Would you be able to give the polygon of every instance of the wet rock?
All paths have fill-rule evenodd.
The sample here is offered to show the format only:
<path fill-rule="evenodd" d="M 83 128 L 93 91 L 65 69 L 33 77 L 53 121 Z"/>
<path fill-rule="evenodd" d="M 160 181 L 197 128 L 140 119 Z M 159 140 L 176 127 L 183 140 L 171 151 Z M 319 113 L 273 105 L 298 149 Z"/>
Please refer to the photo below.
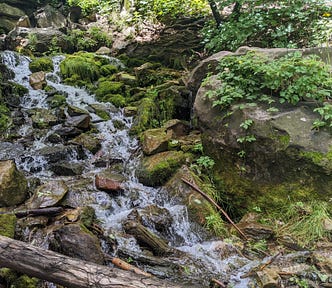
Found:
<path fill-rule="evenodd" d="M 101 55 L 110 55 L 112 51 L 111 50 L 110 48 L 103 46 L 104 47 L 100 47 L 95 53 Z"/>
<path fill-rule="evenodd" d="M 46 76 L 45 72 L 41 71 L 33 73 L 32 73 L 29 78 L 29 82 L 32 88 L 36 90 L 43 89 L 47 84 L 45 76 Z"/>
<path fill-rule="evenodd" d="M 60 180 L 56 180 L 52 181 L 49 181 L 46 183 L 42 185 L 37 188 L 34 194 L 29 200 L 27 203 L 27 208 L 32 209 L 43 208 L 53 206 L 59 203 L 67 193 L 68 192 L 68 188 L 64 181 Z"/>
<path fill-rule="evenodd" d="M 198 192 L 188 185 L 181 180 L 183 178 L 193 183 L 203 191 L 207 192 L 203 185 L 204 183 L 186 166 L 182 166 L 172 178 L 170 178 L 164 186 L 170 194 L 171 197 L 180 204 L 185 205 L 188 210 L 188 216 L 190 220 L 194 223 L 196 223 L 200 226 L 204 226 L 206 223 L 206 217 L 211 215 L 215 213 L 214 207 Z"/>
<path fill-rule="evenodd" d="M 48 146 L 41 149 L 37 151 L 40 155 L 45 157 L 50 163 L 55 163 L 59 161 L 68 159 L 74 155 L 75 159 L 80 160 L 84 158 L 85 156 L 84 152 L 81 146 L 77 145 L 66 145 L 68 146 L 61 145 L 58 145 L 54 146 Z"/>
<path fill-rule="evenodd" d="M 55 8 L 50 5 L 46 5 L 35 13 L 34 12 L 34 16 L 36 20 L 36 24 L 38 28 L 46 28 L 50 27 L 57 28 L 65 27 L 67 23 L 67 19 Z"/>
<path fill-rule="evenodd" d="M 25 12 L 15 6 L 9 5 L 3 1 L 0 5 L 0 28 L 1 28 L 6 32 L 8 32 L 14 28 L 16 23 L 19 18 L 25 15 Z"/>
<path fill-rule="evenodd" d="M 255 213 L 247 213 L 241 220 L 237 225 L 247 236 L 256 240 L 268 239 L 272 238 L 274 232 L 272 228 L 266 225 L 262 224 L 258 222 L 259 217 L 260 216 Z"/>
<path fill-rule="evenodd" d="M 27 15 L 23 15 L 25 16 L 20 17 L 16 24 L 16 27 L 21 27 L 30 28 L 31 26 L 29 18 Z"/>
<path fill-rule="evenodd" d="M 156 205 L 150 205 L 142 209 L 135 209 L 128 215 L 128 219 L 137 221 L 138 222 L 149 228 L 157 230 L 159 232 L 165 232 L 171 225 L 173 221 L 172 217 L 170 213 L 166 208 L 162 208 Z"/>
<path fill-rule="evenodd" d="M 168 143 L 171 139 L 172 137 L 172 133 L 168 133 L 166 129 L 162 128 L 158 128 L 154 129 L 150 129 L 143 132 L 141 137 L 142 141 L 142 149 L 145 155 L 152 155 L 161 152 L 167 151 L 168 149 Z"/>
<path fill-rule="evenodd" d="M 113 173 L 109 173 L 105 172 L 95 176 L 95 184 L 97 189 L 108 192 L 118 192 L 123 190 L 122 183 L 124 181 L 124 177 L 121 175 Z"/>
<path fill-rule="evenodd" d="M 83 173 L 84 169 L 84 164 L 82 163 L 78 163 L 65 161 L 61 161 L 51 165 L 50 170 L 59 176 L 75 176 L 80 175 Z"/>
<path fill-rule="evenodd" d="M 68 105 L 67 110 L 68 115 L 72 117 L 77 116 L 83 115 L 87 115 L 89 114 L 87 110 L 83 109 L 80 108 L 72 105 Z"/>
<path fill-rule="evenodd" d="M 4 160 L 0 162 L 0 207 L 14 206 L 21 203 L 26 199 L 27 195 L 27 181 L 23 173 L 19 172 L 16 167 L 14 160 Z"/>
<path fill-rule="evenodd" d="M 96 151 L 99 151 L 101 147 L 101 140 L 96 138 L 94 135 L 84 133 L 80 135 L 69 141 L 69 144 L 74 144 L 83 146 L 84 148 L 88 150 L 92 153 L 94 154 L 98 152 Z"/>
<path fill-rule="evenodd" d="M 166 182 L 176 171 L 183 164 L 186 162 L 188 155 L 180 151 L 166 151 L 150 156 L 144 158 L 138 171 L 138 177 L 140 181 L 144 184 L 148 186 L 157 186 L 162 184 Z"/>
<path fill-rule="evenodd" d="M 77 128 L 78 127 L 62 127 L 64 126 L 57 128 L 55 131 L 55 133 L 59 135 L 65 139 L 69 139 L 75 137 L 79 135 L 83 132 L 82 130 Z"/>
<path fill-rule="evenodd" d="M 66 126 L 73 127 L 84 130 L 84 131 L 89 129 L 90 127 L 90 122 L 91 118 L 89 115 L 85 114 L 83 115 L 75 116 L 68 118 L 65 124 Z"/>
<path fill-rule="evenodd" d="M 257 271 L 256 274 L 261 288 L 279 288 L 283 287 L 281 284 L 281 279 L 278 273 L 279 271 L 278 269 L 274 268 L 265 268 L 265 269 L 261 271 Z"/>
<path fill-rule="evenodd" d="M 87 261 L 93 262 L 99 264 L 104 264 L 104 259 L 103 254 L 98 238 L 94 235 L 82 225 L 76 224 L 70 224 L 62 227 L 54 232 L 54 240 L 50 244 L 50 249 L 54 251 L 59 252 L 65 255 Z"/>
<path fill-rule="evenodd" d="M 14 143 L 8 142 L 0 142 L 0 160 L 17 159 L 22 155 L 22 151 L 24 150 L 24 146 L 21 144 Z"/>
<path fill-rule="evenodd" d="M 31 110 L 30 109 L 29 114 L 33 115 L 31 117 L 33 127 L 43 129 L 43 128 L 47 128 L 55 125 L 58 123 L 58 119 L 56 115 L 53 114 L 52 110 L 47 109 L 43 108 L 35 108 Z"/>

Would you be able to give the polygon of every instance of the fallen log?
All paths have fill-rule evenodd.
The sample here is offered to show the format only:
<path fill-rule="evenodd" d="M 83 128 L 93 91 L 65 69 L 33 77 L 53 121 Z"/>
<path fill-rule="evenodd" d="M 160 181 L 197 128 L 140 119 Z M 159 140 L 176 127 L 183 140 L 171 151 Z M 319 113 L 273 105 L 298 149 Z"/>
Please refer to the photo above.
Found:
<path fill-rule="evenodd" d="M 105 266 L 99 265 L 85 261 L 71 258 L 52 251 L 42 249 L 26 243 L 2 236 L 0 236 L 0 267 L 6 267 L 22 273 L 71 288 L 86 288 L 90 287 L 97 288 L 121 288 L 155 288 L 159 287 L 176 288 L 185 287 L 176 284 L 165 282 L 156 278 L 135 274 L 135 273 Z"/>
<path fill-rule="evenodd" d="M 63 212 L 65 208 L 61 207 L 46 207 L 48 208 L 30 209 L 20 211 L 2 212 L 0 212 L 0 216 L 2 214 L 14 214 L 17 218 L 21 218 L 29 216 L 51 216 L 51 217 L 59 214 Z"/>

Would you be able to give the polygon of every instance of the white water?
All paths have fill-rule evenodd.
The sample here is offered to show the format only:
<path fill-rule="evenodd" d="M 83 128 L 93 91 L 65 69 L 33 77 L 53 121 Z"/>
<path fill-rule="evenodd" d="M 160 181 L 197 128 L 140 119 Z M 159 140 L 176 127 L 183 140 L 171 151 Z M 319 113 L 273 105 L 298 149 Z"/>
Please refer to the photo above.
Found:
<path fill-rule="evenodd" d="M 204 263 L 208 270 L 221 277 L 232 272 L 232 267 L 243 267 L 244 273 L 251 267 L 245 259 L 234 255 L 224 259 L 217 248 L 219 241 L 202 242 L 202 236 L 193 230 L 188 220 L 187 209 L 183 206 L 168 200 L 167 192 L 162 189 L 147 187 L 140 183 L 135 175 L 135 168 L 139 166 L 140 155 L 137 151 L 139 147 L 137 139 L 130 137 L 128 132 L 132 124 L 132 117 L 124 117 L 122 109 L 115 112 L 111 112 L 109 121 L 96 122 L 95 126 L 98 130 L 98 138 L 103 140 L 102 145 L 102 151 L 103 157 L 111 159 L 120 159 L 125 165 L 123 173 L 127 180 L 124 185 L 124 192 L 115 198 L 103 192 L 96 191 L 94 201 L 91 205 L 95 208 L 96 214 L 105 231 L 115 232 L 118 238 L 118 243 L 133 251 L 141 251 L 133 238 L 121 238 L 122 228 L 121 224 L 134 207 L 143 208 L 151 204 L 156 204 L 168 210 L 173 218 L 173 222 L 169 229 L 170 243 L 178 249 L 191 254 L 193 258 Z M 24 111 L 36 107 L 47 108 L 47 95 L 44 91 L 31 89 L 28 76 L 32 73 L 29 69 L 30 58 L 6 51 L 1 54 L 3 61 L 15 74 L 14 82 L 18 83 L 29 89 L 29 93 L 23 97 L 21 105 Z M 57 91 L 66 92 L 68 104 L 84 109 L 96 102 L 95 97 L 83 89 L 62 84 L 59 74 L 59 64 L 65 57 L 57 56 L 53 58 L 54 72 L 48 73 L 47 78 L 48 85 L 53 86 Z M 54 178 L 52 172 L 47 170 L 47 163 L 43 157 L 37 154 L 37 150 L 51 144 L 45 144 L 45 140 L 52 131 L 51 129 L 46 135 L 36 136 L 30 148 L 22 153 L 21 159 L 17 159 L 17 164 L 20 169 L 46 179 L 50 177 Z M 87 168 L 85 173 L 90 175 L 98 172 L 99 168 L 92 166 L 94 155 L 88 154 L 88 158 L 84 161 Z M 247 280 L 239 278 L 240 273 L 235 273 L 233 279 L 233 287 L 247 287 Z M 21 126 L 18 133 L 23 137 L 34 132 L 26 118 L 27 123 Z M 114 121 L 119 121 L 123 123 L 124 129 L 115 129 Z M 136 193 L 135 205 L 129 196 Z M 98 116 L 91 113 L 92 120 L 100 120 Z M 71 155 L 71 161 L 78 161 L 76 155 Z"/>

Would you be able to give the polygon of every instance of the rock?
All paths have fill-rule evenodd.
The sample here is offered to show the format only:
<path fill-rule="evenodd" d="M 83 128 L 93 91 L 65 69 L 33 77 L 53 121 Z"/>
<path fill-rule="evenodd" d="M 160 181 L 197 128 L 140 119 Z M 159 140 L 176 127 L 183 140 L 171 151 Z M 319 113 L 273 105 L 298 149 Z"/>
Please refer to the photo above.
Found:
<path fill-rule="evenodd" d="M 0 28 L 6 32 L 8 32 L 14 28 L 16 23 L 19 18 L 25 15 L 25 12 L 18 8 L 14 6 L 9 5 L 6 3 L 0 3 Z"/>
<path fill-rule="evenodd" d="M 134 87 L 137 85 L 137 81 L 136 77 L 125 72 L 119 72 L 121 73 L 117 73 L 115 76 L 116 81 L 122 82 L 126 85 L 128 85 Z"/>
<path fill-rule="evenodd" d="M 92 153 L 94 154 L 98 152 L 100 150 L 101 146 L 101 140 L 97 138 L 93 135 L 91 134 L 83 133 L 68 142 L 70 144 L 74 144 L 83 146 L 84 148 L 88 150 Z"/>
<path fill-rule="evenodd" d="M 260 283 L 260 287 L 263 288 L 279 288 L 283 287 L 281 284 L 281 279 L 278 273 L 280 271 L 276 268 L 265 268 L 265 269 L 261 271 L 257 271 L 256 273 L 258 280 Z"/>
<path fill-rule="evenodd" d="M 59 252 L 65 255 L 87 261 L 92 262 L 99 264 L 104 264 L 104 259 L 103 254 L 98 238 L 89 231 L 84 225 L 74 224 L 70 224 L 62 227 L 55 231 L 54 232 L 54 239 L 50 244 L 50 249 L 54 251 Z"/>
<path fill-rule="evenodd" d="M 75 23 L 79 23 L 78 22 L 82 15 L 82 11 L 81 7 L 77 6 L 72 6 L 70 7 L 69 16 L 68 14 L 70 21 L 71 21 Z"/>
<path fill-rule="evenodd" d="M 66 121 L 65 125 L 71 127 L 75 127 L 79 129 L 86 130 L 88 130 L 90 127 L 90 122 L 91 118 L 90 115 L 85 114 L 83 115 L 75 116 L 71 117 Z"/>
<path fill-rule="evenodd" d="M 0 207 L 5 207 L 14 206 L 22 203 L 26 199 L 27 195 L 27 181 L 23 173 L 19 172 L 16 167 L 14 160 L 4 160 L 0 162 Z"/>
<path fill-rule="evenodd" d="M 168 133 L 166 129 L 162 128 L 158 128 L 154 129 L 150 129 L 143 132 L 141 137 L 142 145 L 142 149 L 145 155 L 152 155 L 161 152 L 167 151 L 168 149 L 168 142 L 171 140 L 172 136 L 172 132 Z"/>
<path fill-rule="evenodd" d="M 36 20 L 36 24 L 38 28 L 49 28 L 47 27 L 60 28 L 65 27 L 67 24 L 67 19 L 56 9 L 50 5 L 46 5 L 35 13 L 34 12 L 34 16 Z"/>
<path fill-rule="evenodd" d="M 127 117 L 131 117 L 136 115 L 137 113 L 137 107 L 128 106 L 124 108 L 124 115 Z"/>
<path fill-rule="evenodd" d="M 36 90 L 43 89 L 47 84 L 45 77 L 45 72 L 41 71 L 33 73 L 32 73 L 29 78 L 29 82 L 32 88 Z"/>
<path fill-rule="evenodd" d="M 71 117 L 84 115 L 88 115 L 90 113 L 87 110 L 83 109 L 80 108 L 72 105 L 68 105 L 67 110 L 68 115 Z"/>
<path fill-rule="evenodd" d="M 47 128 L 55 125 L 59 122 L 58 121 L 57 117 L 53 114 L 52 110 L 47 109 L 43 108 L 35 108 L 31 110 L 30 109 L 29 114 L 32 114 L 31 118 L 33 126 L 33 127 L 43 129 L 43 128 Z"/>
<path fill-rule="evenodd" d="M 172 217 L 170 213 L 166 208 L 162 208 L 156 205 L 150 205 L 141 209 L 135 209 L 128 215 L 128 219 L 133 220 L 137 221 L 135 222 L 139 222 L 144 226 L 153 229 L 157 230 L 159 232 L 166 232 L 169 228 L 171 225 L 173 221 Z"/>
<path fill-rule="evenodd" d="M 82 163 L 78 163 L 65 161 L 61 161 L 51 165 L 50 170 L 59 176 L 75 176 L 80 175 L 83 173 L 84 169 L 84 164 Z"/>
<path fill-rule="evenodd" d="M 101 55 L 110 55 L 112 51 L 111 50 L 110 48 L 103 46 L 104 47 L 100 47 L 95 53 Z"/>
<path fill-rule="evenodd" d="M 189 123 L 181 120 L 175 119 L 171 119 L 164 124 L 163 127 L 172 133 L 172 137 L 179 137 L 183 136 L 188 135 L 191 129 Z"/>
<path fill-rule="evenodd" d="M 48 162 L 53 163 L 70 158 L 73 154 L 77 160 L 82 160 L 85 156 L 84 152 L 81 146 L 75 145 L 66 145 L 68 146 L 61 145 L 57 145 L 55 146 L 47 146 L 38 150 L 37 153 L 46 158 Z"/>
<path fill-rule="evenodd" d="M 22 155 L 22 151 L 24 151 L 24 146 L 21 144 L 14 143 L 8 142 L 0 142 L 0 160 L 15 159 L 19 158 Z"/>
<path fill-rule="evenodd" d="M 82 130 L 77 128 L 78 127 L 58 127 L 54 132 L 59 135 L 65 139 L 69 139 L 75 137 L 79 135 L 83 132 Z"/>
<path fill-rule="evenodd" d="M 202 181 L 186 166 L 182 166 L 166 183 L 164 186 L 170 194 L 173 200 L 171 201 L 177 201 L 180 205 L 184 205 L 187 207 L 189 220 L 197 224 L 202 227 L 206 224 L 206 217 L 215 214 L 215 210 L 213 206 L 198 192 L 188 185 L 181 180 L 183 178 L 193 183 L 198 187 L 204 192 L 207 192 L 204 186 Z"/>
<path fill-rule="evenodd" d="M 27 205 L 28 209 L 33 209 L 49 207 L 54 206 L 60 202 L 67 193 L 68 192 L 68 188 L 64 181 L 60 180 L 56 180 L 52 181 L 49 181 L 46 183 L 38 187 L 35 192 L 33 196 L 28 200 Z"/>
<path fill-rule="evenodd" d="M 176 171 L 181 165 L 185 163 L 188 156 L 184 153 L 180 151 L 166 151 L 144 158 L 138 171 L 138 177 L 140 181 L 144 184 L 148 186 L 156 186 L 161 185 L 167 181 Z"/>
<path fill-rule="evenodd" d="M 268 239 L 272 238 L 274 232 L 272 228 L 266 225 L 262 224 L 258 222 L 258 215 L 254 213 L 247 213 L 241 220 L 237 225 L 244 233 L 247 236 L 256 240 Z"/>
<path fill-rule="evenodd" d="M 112 173 L 105 173 L 104 171 L 104 173 L 96 175 L 95 178 L 95 184 L 97 189 L 108 192 L 119 192 L 123 190 L 122 183 L 124 181 L 124 177 L 118 174 Z"/>
<path fill-rule="evenodd" d="M 287 200 L 289 196 L 295 201 L 310 200 L 318 197 L 323 200 L 331 198 L 332 184 L 332 166 L 329 160 L 332 144 L 332 138 L 330 132 L 324 129 L 318 131 L 312 130 L 313 122 L 319 117 L 313 112 L 314 106 L 309 102 L 301 102 L 296 106 L 288 104 L 281 105 L 277 98 L 274 106 L 278 108 L 278 112 L 267 112 L 266 105 L 258 103 L 257 107 L 248 107 L 242 110 L 238 109 L 234 106 L 223 112 L 217 107 L 212 107 L 212 99 L 206 98 L 206 92 L 210 90 L 217 90 L 221 83 L 216 76 L 212 76 L 209 82 L 201 86 L 196 96 L 194 107 L 194 113 L 202 132 L 202 140 L 205 153 L 217 161 L 214 172 L 217 178 L 221 179 L 229 197 L 233 198 L 235 206 L 243 208 L 258 206 L 262 208 L 273 209 L 273 205 L 287 205 Z M 249 132 L 256 140 L 251 143 L 241 144 L 238 140 L 247 133 L 239 125 L 249 118 L 254 122 Z M 238 153 L 243 151 L 246 157 L 240 157 Z M 229 110 L 233 113 L 228 117 L 224 117 Z"/>
<path fill-rule="evenodd" d="M 17 27 L 21 27 L 30 28 L 31 26 L 29 18 L 27 15 L 23 15 L 25 16 L 20 17 L 16 24 Z"/>

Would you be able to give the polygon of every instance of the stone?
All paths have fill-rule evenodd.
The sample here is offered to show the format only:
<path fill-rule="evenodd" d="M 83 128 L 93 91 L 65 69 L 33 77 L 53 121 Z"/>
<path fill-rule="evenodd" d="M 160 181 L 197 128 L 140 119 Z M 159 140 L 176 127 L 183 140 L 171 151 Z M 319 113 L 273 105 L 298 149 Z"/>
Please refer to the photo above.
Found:
<path fill-rule="evenodd" d="M 37 11 L 34 15 L 36 22 L 38 28 L 49 28 L 47 27 L 60 28 L 65 27 L 67 24 L 67 19 L 55 8 L 50 5 L 47 5 Z"/>
<path fill-rule="evenodd" d="M 94 154 L 98 152 L 100 150 L 101 146 L 101 140 L 92 134 L 83 133 L 68 142 L 70 144 L 74 144 L 83 146 L 84 148 L 88 150 L 92 153 Z"/>
<path fill-rule="evenodd" d="M 156 186 L 164 184 L 177 170 L 179 168 L 186 162 L 188 155 L 180 151 L 166 151 L 143 158 L 142 162 L 138 170 L 138 177 L 140 181 L 144 184 L 148 186 Z"/>
<path fill-rule="evenodd" d="M 28 209 L 33 209 L 49 207 L 57 205 L 64 197 L 67 193 L 68 192 L 68 188 L 64 181 L 60 180 L 51 180 L 53 181 L 49 181 L 42 185 L 37 188 L 32 197 L 28 200 L 27 205 Z"/>
<path fill-rule="evenodd" d="M 0 207 L 5 207 L 14 206 L 22 203 L 26 199 L 28 191 L 27 186 L 27 181 L 23 173 L 17 170 L 15 162 L 12 160 L 2 160 L 0 163 Z"/>
<path fill-rule="evenodd" d="M 258 280 L 259 281 L 261 285 L 259 286 L 262 288 L 280 288 L 284 286 L 281 286 L 281 279 L 278 273 L 280 271 L 276 268 L 265 268 L 265 269 L 261 271 L 257 271 L 256 273 Z"/>
<path fill-rule="evenodd" d="M 51 146 L 47 146 L 38 150 L 37 153 L 42 156 L 44 156 L 49 163 L 55 163 L 59 161 L 68 159 L 71 155 L 75 155 L 76 159 L 79 160 L 84 159 L 85 155 L 83 150 L 81 146 L 77 145 L 66 145 L 66 146 L 59 144 L 61 145 Z"/>
<path fill-rule="evenodd" d="M 95 53 L 101 55 L 110 55 L 112 51 L 111 50 L 110 48 L 103 46 L 104 47 L 100 47 Z"/>
<path fill-rule="evenodd" d="M 262 224 L 258 222 L 258 215 L 254 213 L 251 212 L 246 214 L 237 225 L 244 233 L 246 235 L 250 238 L 257 240 L 270 239 L 271 239 L 274 234 L 274 232 L 272 228 L 266 225 Z"/>
<path fill-rule="evenodd" d="M 46 75 L 45 72 L 41 71 L 33 73 L 32 73 L 29 78 L 29 82 L 32 88 L 36 90 L 43 89 L 47 84 L 45 76 Z"/>
<path fill-rule="evenodd" d="M 157 128 L 153 129 L 149 129 L 143 132 L 141 136 L 142 148 L 143 151 L 145 155 L 152 155 L 161 152 L 167 151 L 168 149 L 168 142 L 171 140 L 172 136 L 171 130 L 169 134 L 166 129 L 162 128 Z"/>
<path fill-rule="evenodd" d="M 31 118 L 33 126 L 33 127 L 43 129 L 43 128 L 47 128 L 56 125 L 58 122 L 58 117 L 53 114 L 52 110 L 51 110 L 44 108 L 35 108 L 31 110 L 30 109 L 29 114 L 32 114 Z"/>
<path fill-rule="evenodd" d="M 63 226 L 55 231 L 53 232 L 54 238 L 50 244 L 50 249 L 54 251 L 58 252 L 71 257 L 99 264 L 104 264 L 104 258 L 103 254 L 98 238 L 93 234 L 82 224 L 75 224 L 77 223 Z"/>
<path fill-rule="evenodd" d="M 122 183 L 124 181 L 124 177 L 118 174 L 112 173 L 102 173 L 104 174 L 99 174 L 95 176 L 95 184 L 97 189 L 108 192 L 119 192 L 123 190 Z"/>
<path fill-rule="evenodd" d="M 65 139 L 68 139 L 73 138 L 79 135 L 83 132 L 82 130 L 77 128 L 78 127 L 58 127 L 54 132 L 59 135 Z"/>
<path fill-rule="evenodd" d="M 90 115 L 86 114 L 83 115 L 75 116 L 68 118 L 65 124 L 66 126 L 73 127 L 84 130 L 88 130 L 90 127 L 90 123 L 91 119 Z"/>
<path fill-rule="evenodd" d="M 20 17 L 16 24 L 17 27 L 21 27 L 30 28 L 31 26 L 29 18 L 27 15 L 23 15 L 25 16 Z"/>
<path fill-rule="evenodd" d="M 66 161 L 61 161 L 51 165 L 50 170 L 59 176 L 75 176 L 80 175 L 83 173 L 84 169 L 84 164 L 82 163 L 78 163 Z"/>

